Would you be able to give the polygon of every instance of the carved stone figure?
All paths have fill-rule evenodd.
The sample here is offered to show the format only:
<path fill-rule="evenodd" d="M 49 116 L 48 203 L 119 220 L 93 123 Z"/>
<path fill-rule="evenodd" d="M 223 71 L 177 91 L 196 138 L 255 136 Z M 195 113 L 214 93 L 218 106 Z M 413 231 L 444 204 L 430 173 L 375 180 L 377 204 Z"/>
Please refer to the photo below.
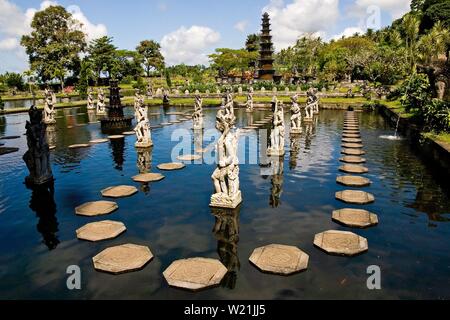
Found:
<path fill-rule="evenodd" d="M 56 103 L 56 96 L 53 91 L 49 90 L 50 89 L 45 89 L 45 100 L 44 111 L 44 115 L 43 120 L 44 118 L 44 123 L 48 125 L 57 123 L 56 122 L 55 117 L 55 111 L 54 106 Z"/>
<path fill-rule="evenodd" d="M 163 95 L 163 104 L 168 104 L 170 103 L 169 94 L 167 90 L 165 89 L 164 88 Z"/>
<path fill-rule="evenodd" d="M 198 130 L 203 128 L 203 116 L 202 103 L 203 101 L 199 94 L 195 96 L 195 100 L 194 111 L 192 116 L 193 122 L 193 126 L 194 130 Z"/>
<path fill-rule="evenodd" d="M 227 115 L 235 117 L 234 116 L 234 101 L 232 93 L 229 92 L 231 91 L 227 91 L 227 92 L 223 98 L 222 99 L 222 108 L 225 112 Z"/>
<path fill-rule="evenodd" d="M 153 99 L 153 88 L 151 83 L 148 83 L 146 91 L 146 95 L 148 99 Z"/>
<path fill-rule="evenodd" d="M 272 103 L 273 113 L 273 122 L 272 129 L 270 137 L 270 146 L 267 151 L 268 155 L 273 156 L 283 156 L 285 153 L 284 145 L 285 143 L 285 135 L 284 114 L 283 105 L 278 100 L 275 96 Z"/>
<path fill-rule="evenodd" d="M 88 91 L 88 95 L 87 102 L 88 100 L 87 106 L 87 110 L 95 110 L 96 107 L 95 106 L 93 95 L 93 89 L 91 88 L 90 87 Z"/>
<path fill-rule="evenodd" d="M 254 101 L 253 98 L 254 92 L 253 87 L 250 87 L 247 97 L 246 108 L 246 112 L 253 112 L 254 105 Z"/>
<path fill-rule="evenodd" d="M 158 88 L 156 92 L 156 96 L 158 97 L 162 96 L 163 92 L 161 88 Z"/>
<path fill-rule="evenodd" d="M 242 202 L 239 179 L 239 162 L 237 154 L 238 146 L 238 139 L 237 135 L 233 130 L 236 118 L 232 113 L 227 112 L 226 108 L 219 110 L 216 117 L 216 128 L 221 132 L 221 136 L 218 141 L 216 146 L 217 162 L 217 167 L 212 176 L 215 192 L 211 197 L 210 207 L 235 208 Z"/>
<path fill-rule="evenodd" d="M 144 97 L 140 94 L 140 90 L 138 89 L 135 90 L 134 102 L 134 106 L 135 114 L 140 106 L 144 105 Z"/>
<path fill-rule="evenodd" d="M 98 91 L 97 104 L 97 115 L 106 115 L 106 107 L 105 96 L 104 92 L 102 88 L 101 87 Z"/>
<path fill-rule="evenodd" d="M 28 150 L 24 155 L 23 158 L 26 164 L 30 174 L 26 179 L 26 184 L 31 186 L 34 185 L 41 185 L 53 181 L 53 176 L 49 159 L 49 147 L 46 138 L 46 125 L 42 120 L 42 111 L 39 110 L 33 105 L 29 110 L 30 121 L 27 121 L 25 126 L 26 130 Z"/>
<path fill-rule="evenodd" d="M 292 114 L 291 119 L 291 134 L 298 134 L 302 133 L 301 122 L 302 118 L 301 115 L 301 111 L 300 107 L 298 103 L 298 94 L 295 94 L 295 95 L 291 97 L 292 105 L 291 110 Z"/>
<path fill-rule="evenodd" d="M 148 118 L 148 110 L 144 103 L 144 97 L 137 92 L 135 99 L 135 116 L 137 124 L 134 130 L 136 133 L 137 140 L 135 144 L 135 148 L 147 148 L 152 147 L 153 143 L 151 139 L 151 133 L 150 126 Z"/>

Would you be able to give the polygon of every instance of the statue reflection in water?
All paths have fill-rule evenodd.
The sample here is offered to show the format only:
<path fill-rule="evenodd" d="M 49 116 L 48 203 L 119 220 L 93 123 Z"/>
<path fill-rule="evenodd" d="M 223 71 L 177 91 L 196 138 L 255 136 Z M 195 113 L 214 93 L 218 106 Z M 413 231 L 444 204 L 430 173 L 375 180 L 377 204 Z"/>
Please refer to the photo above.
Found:
<path fill-rule="evenodd" d="M 125 161 L 124 155 L 125 147 L 125 140 L 124 138 L 121 138 L 117 139 L 112 139 L 111 142 L 110 147 L 111 145 L 113 158 L 115 165 L 115 169 L 122 171 L 123 169 L 123 165 Z"/>
<path fill-rule="evenodd" d="M 194 149 L 195 153 L 198 153 L 203 154 L 203 129 L 194 129 L 193 132 L 193 137 Z"/>
<path fill-rule="evenodd" d="M 311 124 L 306 124 L 305 131 L 305 150 L 309 150 L 311 149 L 311 145 L 313 134 L 313 125 Z"/>
<path fill-rule="evenodd" d="M 301 139 L 299 135 L 291 135 L 290 148 L 290 155 L 289 166 L 290 170 L 294 170 L 297 166 L 298 155 L 299 155 L 301 144 Z"/>
<path fill-rule="evenodd" d="M 221 262 L 228 270 L 228 272 L 222 281 L 221 286 L 231 289 L 234 289 L 237 281 L 237 273 L 240 268 L 240 264 L 238 254 L 239 230 L 239 219 L 240 207 L 239 205 L 236 209 L 212 208 L 212 213 L 215 217 L 215 222 L 213 232 L 218 242 L 217 245 L 217 251 Z"/>
<path fill-rule="evenodd" d="M 58 227 L 58 223 L 56 215 L 57 210 L 55 201 L 54 200 L 54 183 L 52 181 L 43 185 L 29 187 L 32 191 L 32 193 L 29 208 L 35 212 L 38 219 L 37 228 L 38 232 L 42 234 L 44 244 L 51 250 L 55 249 L 60 242 L 57 237 Z"/>
<path fill-rule="evenodd" d="M 281 203 L 282 187 L 284 179 L 283 175 L 284 173 L 284 157 L 271 157 L 271 168 L 272 172 L 271 187 L 271 192 L 270 199 L 269 203 L 272 208 L 277 208 Z"/>
<path fill-rule="evenodd" d="M 140 175 L 141 174 L 149 173 L 152 165 L 152 154 L 153 148 L 136 148 L 137 154 L 137 167 Z M 150 190 L 150 187 L 148 183 L 142 183 L 141 186 L 141 191 L 145 193 L 146 194 L 148 194 Z"/>

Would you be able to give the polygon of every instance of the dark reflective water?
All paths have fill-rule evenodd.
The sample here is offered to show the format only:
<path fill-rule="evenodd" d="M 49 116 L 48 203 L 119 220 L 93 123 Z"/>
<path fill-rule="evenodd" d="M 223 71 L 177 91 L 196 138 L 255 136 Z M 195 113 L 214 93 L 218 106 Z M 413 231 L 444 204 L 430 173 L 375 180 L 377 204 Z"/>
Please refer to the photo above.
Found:
<path fill-rule="evenodd" d="M 448 188 L 436 183 L 428 168 L 414 153 L 405 141 L 391 141 L 379 139 L 380 135 L 393 133 L 380 116 L 370 113 L 360 114 L 362 135 L 372 186 L 364 189 L 376 195 L 376 203 L 363 207 L 379 214 L 380 225 L 364 230 L 352 230 L 368 239 L 370 251 L 357 257 L 347 258 L 326 255 L 313 246 L 314 234 L 330 229 L 351 230 L 330 221 L 333 209 L 352 207 L 334 200 L 334 192 L 345 189 L 334 182 L 338 174 L 343 114 L 339 111 L 323 111 L 313 126 L 304 126 L 304 134 L 292 141 L 286 136 L 287 155 L 274 176 L 257 165 L 241 164 L 240 184 L 245 202 L 235 211 L 213 210 L 208 207 L 212 187 L 211 176 L 214 165 L 190 165 L 185 170 L 163 173 L 167 178 L 148 187 L 135 184 L 130 177 L 149 169 L 158 173 L 157 164 L 171 161 L 171 150 L 178 142 L 170 139 L 174 129 L 190 128 L 191 121 L 153 130 L 152 135 L 155 146 L 151 153 L 139 153 L 134 149 L 134 136 L 85 149 L 69 150 L 68 145 L 103 137 L 94 114 L 75 108 L 58 111 L 57 130 L 49 133 L 49 140 L 58 147 L 52 153 L 53 171 L 56 179 L 54 192 L 30 192 L 23 184 L 27 171 L 21 158 L 26 149 L 25 128 L 26 114 L 0 117 L 0 135 L 22 135 L 21 139 L 1 141 L 7 146 L 19 146 L 20 152 L 0 157 L 0 298 L 67 299 L 177 299 L 315 299 L 399 299 L 450 298 L 450 201 Z M 100 189 L 119 184 L 136 185 L 141 191 L 132 197 L 117 200 L 120 209 L 105 218 L 125 222 L 128 231 L 115 240 L 98 243 L 83 242 L 76 239 L 75 230 L 86 223 L 106 219 L 75 216 L 74 208 L 86 201 L 101 200 Z M 169 287 L 161 274 L 173 260 L 198 256 L 220 259 L 230 271 L 220 287 L 197 293 L 191 293 Z M 309 270 L 288 278 L 260 273 L 247 260 L 254 248 L 273 243 L 297 245 L 310 255 Z M 97 272 L 93 269 L 91 258 L 106 247 L 130 242 L 149 246 L 156 257 L 143 271 L 115 276 Z M 82 272 L 82 291 L 69 291 L 66 287 L 66 268 L 70 265 L 80 265 Z M 366 288 L 366 268 L 371 265 L 381 266 L 383 290 L 371 291 Z M 173 120 L 178 116 L 151 116 L 152 125 Z M 213 128 L 216 110 L 205 110 L 207 127 Z M 247 125 L 247 114 L 238 109 L 238 128 Z M 268 113 L 254 112 L 253 122 L 263 118 Z M 256 136 L 241 138 L 241 145 L 246 141 L 258 141 Z M 150 113 L 169 111 L 155 106 Z"/>

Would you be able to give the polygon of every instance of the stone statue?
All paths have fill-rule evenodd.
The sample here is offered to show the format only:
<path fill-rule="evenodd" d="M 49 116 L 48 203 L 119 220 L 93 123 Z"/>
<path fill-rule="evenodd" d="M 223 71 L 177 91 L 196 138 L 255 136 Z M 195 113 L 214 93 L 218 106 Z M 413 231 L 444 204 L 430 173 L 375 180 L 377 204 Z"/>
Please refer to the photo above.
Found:
<path fill-rule="evenodd" d="M 169 94 L 167 90 L 165 89 L 164 88 L 163 95 L 163 104 L 168 104 L 170 103 Z"/>
<path fill-rule="evenodd" d="M 56 122 L 55 117 L 55 111 L 54 106 L 56 103 L 56 96 L 53 91 L 49 90 L 50 89 L 45 89 L 45 100 L 44 111 L 44 115 L 43 120 L 44 118 L 44 123 L 48 125 L 57 123 Z"/>
<path fill-rule="evenodd" d="M 275 95 L 272 102 L 273 114 L 273 122 L 272 129 L 270 137 L 270 146 L 267 151 L 268 155 L 273 156 L 283 156 L 285 153 L 284 145 L 285 143 L 285 133 L 284 116 L 284 112 L 282 103 L 278 102 L 278 101 Z"/>
<path fill-rule="evenodd" d="M 246 112 L 253 112 L 254 104 L 253 98 L 254 92 L 253 87 L 250 87 L 247 97 L 246 108 Z"/>
<path fill-rule="evenodd" d="M 105 96 L 104 92 L 102 88 L 101 87 L 98 91 L 97 111 L 97 115 L 106 115 L 106 107 Z"/>
<path fill-rule="evenodd" d="M 87 106 L 87 110 L 95 110 L 95 105 L 93 95 L 93 90 L 94 89 L 90 88 L 88 90 L 88 96 L 87 100 L 88 100 Z"/>
<path fill-rule="evenodd" d="M 26 184 L 30 186 L 37 185 L 42 185 L 47 183 L 53 181 L 53 176 L 49 159 L 49 146 L 46 139 L 46 125 L 42 119 L 42 111 L 39 110 L 33 105 L 29 110 L 30 121 L 27 121 L 25 126 L 26 130 L 28 150 L 24 155 L 23 158 L 31 175 L 26 178 Z"/>
<path fill-rule="evenodd" d="M 291 134 L 298 134 L 302 133 L 301 122 L 302 118 L 301 117 L 301 111 L 300 107 L 298 103 L 298 94 L 295 94 L 295 95 L 291 97 L 292 105 L 291 110 L 292 114 L 291 119 Z"/>
<path fill-rule="evenodd" d="M 162 96 L 163 92 L 161 88 L 158 88 L 156 92 L 156 95 L 157 97 Z"/>
<path fill-rule="evenodd" d="M 221 132 L 221 136 L 218 141 L 216 147 L 217 160 L 218 162 L 217 167 L 212 176 L 215 192 L 211 197 L 210 207 L 216 207 L 235 209 L 242 201 L 239 180 L 239 162 L 237 154 L 238 146 L 238 139 L 236 134 L 233 129 L 236 119 L 235 115 L 228 112 L 226 108 L 219 110 L 216 117 L 216 128 Z"/>
<path fill-rule="evenodd" d="M 137 140 L 135 144 L 135 148 L 150 148 L 153 144 L 151 137 L 151 133 L 150 126 L 148 118 L 148 110 L 144 103 L 144 97 L 137 92 L 136 91 L 135 104 L 135 116 L 137 124 L 134 130 L 136 134 Z"/>
<path fill-rule="evenodd" d="M 305 113 L 306 113 L 304 121 L 305 121 L 309 122 L 313 120 L 313 115 L 315 110 L 315 106 L 317 101 L 317 97 L 315 95 L 315 89 L 313 88 L 311 88 L 307 90 L 307 100 L 305 109 Z"/>
<path fill-rule="evenodd" d="M 203 116 L 202 103 L 203 101 L 199 94 L 195 96 L 195 100 L 194 111 L 192 116 L 193 122 L 193 126 L 194 130 L 202 129 L 203 127 Z"/>
<path fill-rule="evenodd" d="M 234 117 L 234 101 L 232 93 L 229 93 L 231 92 L 227 90 L 227 93 L 223 96 L 222 101 L 222 105 L 221 109 L 223 109 L 226 114 Z"/>
<path fill-rule="evenodd" d="M 140 94 L 140 90 L 138 89 L 136 89 L 135 92 L 134 100 L 134 104 L 135 116 L 137 111 L 140 106 L 144 105 L 144 97 Z"/>
<path fill-rule="evenodd" d="M 146 95 L 148 99 L 153 99 L 153 88 L 151 83 L 148 83 L 146 91 Z"/>

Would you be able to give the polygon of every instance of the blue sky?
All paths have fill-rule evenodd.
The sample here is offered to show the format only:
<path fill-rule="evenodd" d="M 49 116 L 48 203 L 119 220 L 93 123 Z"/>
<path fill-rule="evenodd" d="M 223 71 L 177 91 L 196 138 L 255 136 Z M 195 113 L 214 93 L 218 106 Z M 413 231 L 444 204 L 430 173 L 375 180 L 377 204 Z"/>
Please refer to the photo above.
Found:
<path fill-rule="evenodd" d="M 27 67 L 27 57 L 18 43 L 21 35 L 30 31 L 29 23 L 35 11 L 56 2 L 65 7 L 84 23 L 89 40 L 106 34 L 113 37 L 115 45 L 120 48 L 133 49 L 142 39 L 152 39 L 161 43 L 167 62 L 171 64 L 184 62 L 189 64 L 208 63 L 207 55 L 218 47 L 241 48 L 244 44 L 247 34 L 259 32 L 261 15 L 264 9 L 272 15 L 274 39 L 277 50 L 294 43 L 296 38 L 305 33 L 313 33 L 328 39 L 363 31 L 368 27 L 379 28 L 389 24 L 408 10 L 410 0 L 229 0 L 225 1 L 209 0 L 131 0 L 127 1 L 115 0 L 56 0 L 52 1 L 10 0 L 0 0 L 0 72 L 8 71 L 24 71 Z"/>

